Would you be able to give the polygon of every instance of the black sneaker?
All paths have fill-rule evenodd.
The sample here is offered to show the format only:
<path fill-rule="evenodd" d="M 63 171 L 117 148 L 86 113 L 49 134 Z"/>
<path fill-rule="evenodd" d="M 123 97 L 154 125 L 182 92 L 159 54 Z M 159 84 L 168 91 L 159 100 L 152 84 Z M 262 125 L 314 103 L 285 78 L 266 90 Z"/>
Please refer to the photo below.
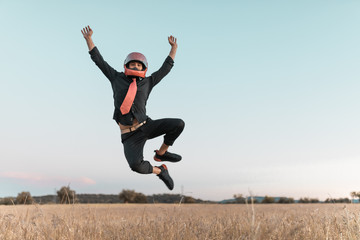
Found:
<path fill-rule="evenodd" d="M 172 179 L 169 174 L 169 173 L 165 164 L 163 164 L 160 166 L 157 167 L 161 170 L 161 173 L 157 175 L 166 185 L 171 191 L 174 187 L 174 184 Z"/>
<path fill-rule="evenodd" d="M 153 151 L 156 153 L 154 157 L 154 160 L 160 162 L 165 161 L 174 162 L 178 162 L 183 158 L 180 155 L 168 152 L 169 151 L 164 152 L 166 153 L 162 155 L 158 155 L 158 150 Z"/>

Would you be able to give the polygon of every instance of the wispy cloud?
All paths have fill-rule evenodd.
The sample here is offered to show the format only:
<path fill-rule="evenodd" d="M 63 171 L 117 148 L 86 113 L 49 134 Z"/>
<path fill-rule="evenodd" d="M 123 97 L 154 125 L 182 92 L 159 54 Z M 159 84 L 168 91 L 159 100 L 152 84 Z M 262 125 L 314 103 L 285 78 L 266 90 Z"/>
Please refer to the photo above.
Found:
<path fill-rule="evenodd" d="M 33 173 L 19 172 L 0 172 L 0 178 L 16 180 L 21 182 L 39 185 L 51 185 L 70 184 L 68 183 L 79 185 L 93 185 L 97 183 L 92 179 L 87 177 L 81 176 L 83 177 L 75 177 L 77 178 L 72 177 L 54 176 L 50 176 L 42 174 Z"/>
<path fill-rule="evenodd" d="M 31 174 L 22 172 L 0 172 L 0 177 L 5 178 L 15 179 L 22 180 L 39 181 L 43 181 L 44 179 L 44 177 L 40 175 Z"/>
<path fill-rule="evenodd" d="M 83 177 L 79 179 L 81 183 L 88 185 L 93 185 L 97 183 L 94 181 L 94 180 L 87 177 Z"/>

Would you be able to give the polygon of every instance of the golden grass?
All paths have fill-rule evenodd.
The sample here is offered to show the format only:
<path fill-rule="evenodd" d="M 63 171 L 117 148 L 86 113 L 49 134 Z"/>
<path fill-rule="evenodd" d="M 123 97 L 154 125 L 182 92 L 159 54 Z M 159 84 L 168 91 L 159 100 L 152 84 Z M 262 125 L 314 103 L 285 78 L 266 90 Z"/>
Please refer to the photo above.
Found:
<path fill-rule="evenodd" d="M 111 204 L 82 205 L 58 205 L 0 206 L 0 239 L 40 239 L 69 239 L 73 240 L 84 239 L 92 239 L 96 240 L 103 239 L 187 239 L 287 239 L 360 239 L 360 204 L 295 204 L 285 205 L 275 204 L 267 205 L 263 204 L 251 205 L 223 205 L 211 204 L 207 205 L 195 204 L 183 205 L 173 204 Z"/>

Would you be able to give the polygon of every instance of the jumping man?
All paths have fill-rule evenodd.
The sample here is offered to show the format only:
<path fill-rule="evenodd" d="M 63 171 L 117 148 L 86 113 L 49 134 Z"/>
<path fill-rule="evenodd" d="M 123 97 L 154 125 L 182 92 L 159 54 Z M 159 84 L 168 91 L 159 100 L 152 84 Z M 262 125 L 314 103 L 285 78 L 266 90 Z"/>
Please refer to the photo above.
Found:
<path fill-rule="evenodd" d="M 166 161 L 173 162 L 177 162 L 181 160 L 181 156 L 167 151 L 184 129 L 185 124 L 183 120 L 170 118 L 153 120 L 146 115 L 146 103 L 152 88 L 162 80 L 170 71 L 173 66 L 177 48 L 177 39 L 172 36 L 168 37 L 168 41 L 171 46 L 170 52 L 160 69 L 149 76 L 145 76 L 148 68 L 147 60 L 143 54 L 136 52 L 130 53 L 126 58 L 124 64 L 124 72 L 118 72 L 113 68 L 104 60 L 99 51 L 95 46 L 92 39 L 93 30 L 88 26 L 81 31 L 86 41 L 91 58 L 109 80 L 112 86 L 115 110 L 114 111 L 113 118 L 120 127 L 125 156 L 131 169 L 136 172 L 143 174 L 155 173 L 171 191 L 174 187 L 174 183 L 170 176 L 166 165 L 156 166 L 152 166 L 149 161 L 144 160 L 143 153 L 143 149 L 146 141 L 159 136 L 164 135 L 164 142 L 158 150 L 155 150 L 154 160 L 160 162 Z"/>

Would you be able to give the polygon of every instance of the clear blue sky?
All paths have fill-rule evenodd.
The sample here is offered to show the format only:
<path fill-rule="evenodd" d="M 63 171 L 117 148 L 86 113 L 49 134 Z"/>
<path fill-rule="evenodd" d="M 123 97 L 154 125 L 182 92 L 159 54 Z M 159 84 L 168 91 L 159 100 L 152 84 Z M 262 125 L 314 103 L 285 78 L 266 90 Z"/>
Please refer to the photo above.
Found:
<path fill-rule="evenodd" d="M 171 49 L 166 37 L 171 34 L 177 37 L 179 45 L 174 68 L 153 91 L 147 104 L 147 113 L 151 118 L 180 117 L 187 123 L 184 132 L 170 150 L 183 156 L 183 162 L 167 165 L 175 183 L 175 189 L 171 193 L 180 193 L 182 185 L 187 194 L 197 198 L 216 200 L 228 198 L 237 193 L 259 195 L 326 198 L 330 197 L 349 197 L 349 192 L 360 190 L 358 171 L 360 167 L 360 97 L 359 93 L 360 35 L 360 1 L 102 1 L 45 1 L 0 1 L 1 42 L 0 75 L 0 162 L 0 196 L 14 196 L 24 190 L 34 195 L 53 194 L 54 190 L 69 184 L 78 193 L 118 193 L 123 189 L 130 189 L 147 194 L 169 193 L 164 184 L 154 175 L 140 175 L 130 170 L 124 156 L 118 127 L 112 119 L 113 103 L 110 83 L 91 60 L 80 30 L 88 24 L 94 29 L 93 40 L 107 62 L 120 72 L 127 53 L 138 50 L 147 56 L 149 64 L 149 74 L 159 68 Z M 153 150 L 160 146 L 162 138 L 148 141 L 143 155 L 152 162 Z"/>

